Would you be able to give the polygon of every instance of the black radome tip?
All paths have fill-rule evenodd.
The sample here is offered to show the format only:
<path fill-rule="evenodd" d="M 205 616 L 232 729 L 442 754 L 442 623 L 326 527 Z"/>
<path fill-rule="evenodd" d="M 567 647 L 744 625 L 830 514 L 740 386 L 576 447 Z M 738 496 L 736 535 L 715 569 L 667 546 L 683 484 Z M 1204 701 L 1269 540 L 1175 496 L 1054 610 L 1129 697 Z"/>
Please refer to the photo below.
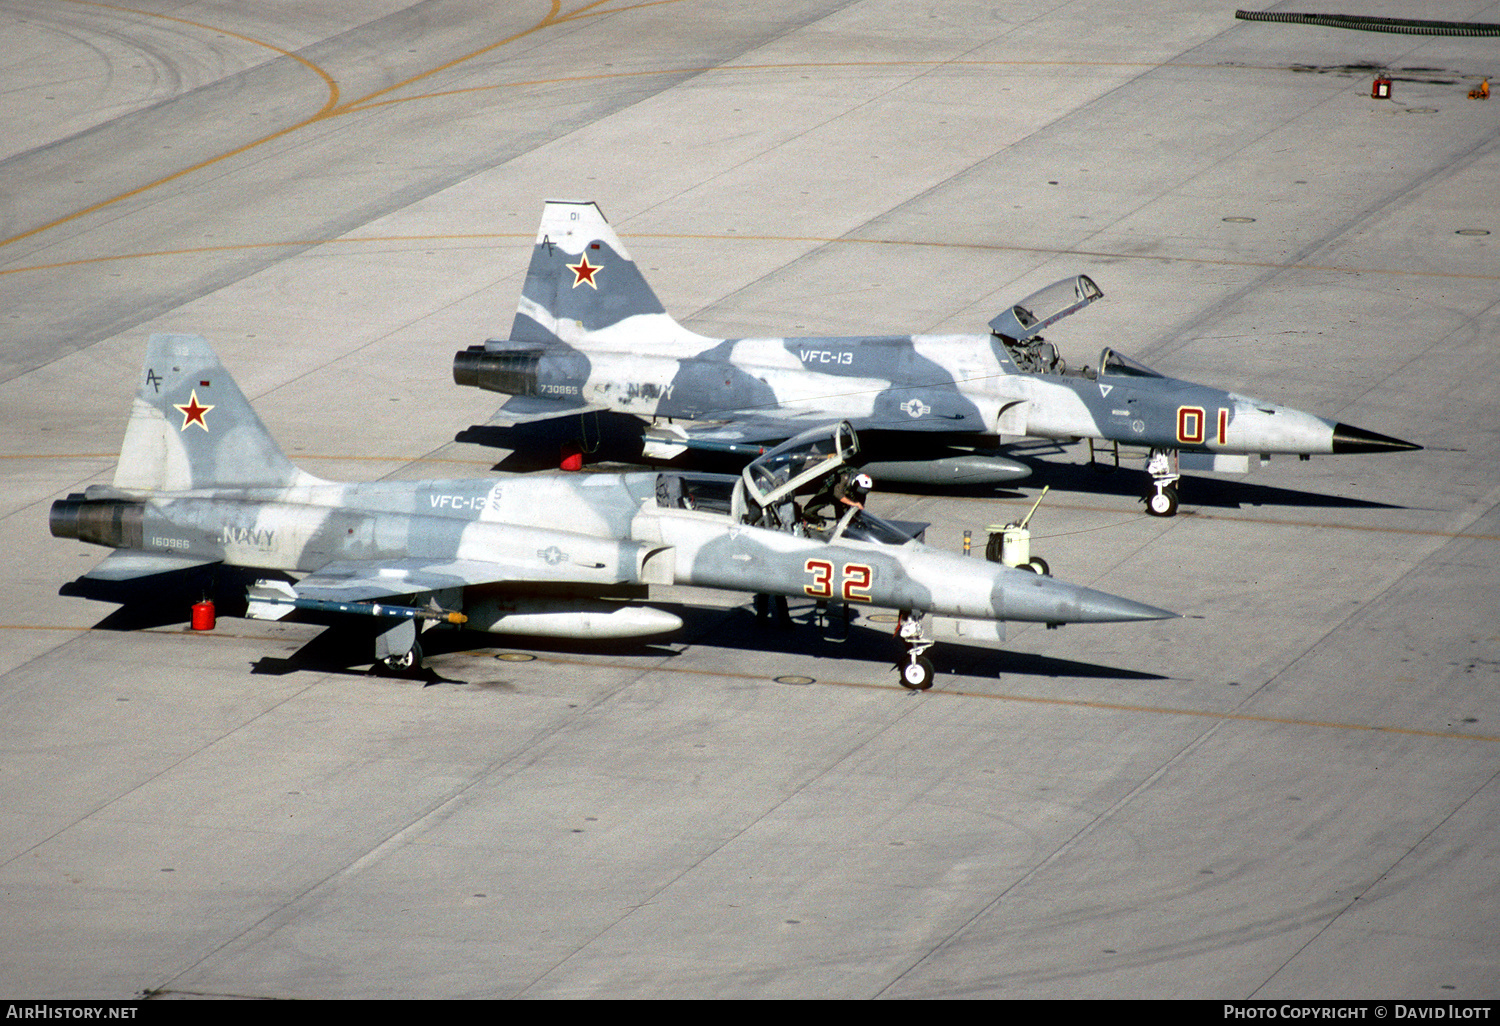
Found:
<path fill-rule="evenodd" d="M 1396 438 L 1380 434 L 1346 424 L 1335 424 L 1332 443 L 1332 453 L 1337 454 L 1353 454 L 1421 450 L 1422 446 Z"/>

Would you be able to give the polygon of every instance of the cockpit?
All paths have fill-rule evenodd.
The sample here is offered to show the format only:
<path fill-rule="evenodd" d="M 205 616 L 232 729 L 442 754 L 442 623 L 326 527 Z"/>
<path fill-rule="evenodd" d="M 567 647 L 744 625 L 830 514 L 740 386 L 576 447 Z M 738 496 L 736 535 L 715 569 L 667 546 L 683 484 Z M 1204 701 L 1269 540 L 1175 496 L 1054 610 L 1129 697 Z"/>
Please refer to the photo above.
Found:
<path fill-rule="evenodd" d="M 849 463 L 859 450 L 859 442 L 851 425 L 845 420 L 831 427 L 816 428 L 793 437 L 759 457 L 744 468 L 741 475 L 747 503 L 763 511 L 772 510 L 796 494 L 810 491 Z"/>
<path fill-rule="evenodd" d="M 831 541 L 837 538 L 900 546 L 918 538 L 922 525 L 911 525 L 919 529 L 915 534 L 905 525 L 899 525 L 883 519 L 869 512 L 855 509 L 851 511 L 837 524 L 819 531 L 809 529 L 808 535 Z"/>
<path fill-rule="evenodd" d="M 925 524 L 894 524 L 864 510 L 828 501 L 837 482 L 855 473 L 848 463 L 859 451 L 858 438 L 849 422 L 815 429 L 784 442 L 746 466 L 738 478 L 710 474 L 662 473 L 656 479 L 656 506 L 728 514 L 733 521 L 823 540 L 849 539 L 901 546 L 919 536 Z M 814 511 L 832 505 L 832 512 L 824 518 Z"/>
<path fill-rule="evenodd" d="M 990 330 L 1002 343 L 1018 370 L 1028 373 L 1066 374 L 1068 368 L 1054 346 L 1043 339 L 1040 333 L 1054 323 L 1082 309 L 1103 296 L 1102 290 L 1086 275 L 1078 275 L 1054 283 L 1028 296 L 1019 303 L 1003 311 L 989 322 Z"/>
<path fill-rule="evenodd" d="M 1107 347 L 1101 351 L 1098 374 L 1102 376 L 1117 376 L 1161 378 L 1163 375 Z"/>

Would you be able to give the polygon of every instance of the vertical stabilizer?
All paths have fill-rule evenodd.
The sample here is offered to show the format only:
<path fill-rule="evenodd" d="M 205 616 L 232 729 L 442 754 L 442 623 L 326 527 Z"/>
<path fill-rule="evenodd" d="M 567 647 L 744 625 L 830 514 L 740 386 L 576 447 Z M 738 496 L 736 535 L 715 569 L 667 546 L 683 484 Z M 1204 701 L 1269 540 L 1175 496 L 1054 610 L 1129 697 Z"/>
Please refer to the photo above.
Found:
<path fill-rule="evenodd" d="M 594 202 L 550 200 L 546 203 L 510 339 L 528 342 L 580 342 L 590 333 L 604 331 L 633 316 L 654 315 L 670 321 L 660 301 L 643 278 L 629 254 Z"/>
<path fill-rule="evenodd" d="M 316 481 L 288 461 L 233 380 L 204 339 L 196 335 L 154 334 L 149 340 L 138 393 L 133 403 L 114 483 L 118 489 L 133 491 L 181 491 L 219 487 L 274 487 Z"/>

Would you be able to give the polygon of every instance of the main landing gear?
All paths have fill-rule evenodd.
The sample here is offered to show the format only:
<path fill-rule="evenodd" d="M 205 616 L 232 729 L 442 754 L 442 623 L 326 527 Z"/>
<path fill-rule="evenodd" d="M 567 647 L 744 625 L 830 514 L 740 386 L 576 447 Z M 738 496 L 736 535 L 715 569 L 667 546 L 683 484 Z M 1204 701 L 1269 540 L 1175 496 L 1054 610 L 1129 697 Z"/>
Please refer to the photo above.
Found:
<path fill-rule="evenodd" d="M 411 648 L 402 653 L 382 658 L 378 662 L 382 669 L 396 676 L 410 677 L 420 673 L 423 668 L 423 662 L 420 644 L 414 642 Z"/>
<path fill-rule="evenodd" d="M 415 618 L 403 618 L 395 622 L 375 638 L 376 665 L 383 671 L 400 677 L 414 677 L 423 670 L 422 650 L 418 637 L 418 630 Z"/>

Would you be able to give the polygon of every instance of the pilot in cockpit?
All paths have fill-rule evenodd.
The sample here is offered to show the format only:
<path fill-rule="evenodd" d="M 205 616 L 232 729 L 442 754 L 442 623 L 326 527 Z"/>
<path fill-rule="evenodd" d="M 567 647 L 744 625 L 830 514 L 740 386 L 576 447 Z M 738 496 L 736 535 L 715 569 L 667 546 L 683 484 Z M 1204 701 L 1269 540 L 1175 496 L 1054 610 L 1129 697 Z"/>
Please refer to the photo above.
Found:
<path fill-rule="evenodd" d="M 835 519 L 841 518 L 849 506 L 863 511 L 865 502 L 873 486 L 873 481 L 869 475 L 850 468 L 845 468 L 825 482 L 824 487 L 804 506 L 804 517 L 810 520 L 821 520 L 820 511 L 825 507 L 831 508 Z"/>

